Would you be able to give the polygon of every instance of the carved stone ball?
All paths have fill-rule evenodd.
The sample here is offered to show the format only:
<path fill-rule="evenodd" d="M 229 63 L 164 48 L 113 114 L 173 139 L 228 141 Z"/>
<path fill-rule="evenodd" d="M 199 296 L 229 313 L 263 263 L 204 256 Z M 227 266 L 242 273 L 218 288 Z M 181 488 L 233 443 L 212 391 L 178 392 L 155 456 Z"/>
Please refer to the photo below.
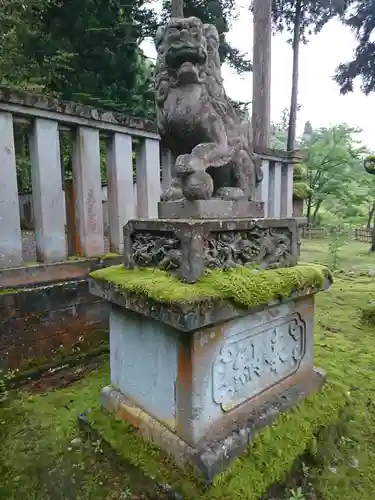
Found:
<path fill-rule="evenodd" d="M 214 186 L 212 177 L 208 173 L 204 171 L 199 171 L 187 176 L 183 179 L 182 186 L 183 195 L 184 195 L 186 199 L 191 201 L 196 200 L 200 200 L 207 199 L 211 198 L 214 190 Z"/>
<path fill-rule="evenodd" d="M 222 187 L 217 190 L 214 196 L 223 200 L 232 200 L 236 201 L 244 198 L 245 196 L 244 192 L 242 189 L 235 187 Z"/>

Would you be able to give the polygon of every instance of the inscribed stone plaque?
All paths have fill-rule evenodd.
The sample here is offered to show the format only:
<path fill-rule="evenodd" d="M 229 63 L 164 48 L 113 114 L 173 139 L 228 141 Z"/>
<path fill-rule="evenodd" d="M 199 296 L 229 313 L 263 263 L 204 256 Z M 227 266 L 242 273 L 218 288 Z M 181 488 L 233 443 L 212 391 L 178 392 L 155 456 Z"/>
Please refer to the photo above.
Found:
<path fill-rule="evenodd" d="M 297 312 L 286 317 L 273 321 L 254 329 L 244 331 L 233 336 L 228 341 L 221 349 L 213 365 L 213 398 L 216 403 L 221 405 L 223 410 L 227 411 L 274 385 L 296 372 L 305 353 L 306 335 L 306 325 Z"/>

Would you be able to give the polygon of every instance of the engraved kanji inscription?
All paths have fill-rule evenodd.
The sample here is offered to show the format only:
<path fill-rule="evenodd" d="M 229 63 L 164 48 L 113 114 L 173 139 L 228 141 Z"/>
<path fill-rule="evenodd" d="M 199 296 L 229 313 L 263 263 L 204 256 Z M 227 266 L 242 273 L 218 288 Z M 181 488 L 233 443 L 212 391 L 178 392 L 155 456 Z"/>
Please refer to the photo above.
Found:
<path fill-rule="evenodd" d="M 305 347 L 306 326 L 299 314 L 294 314 L 286 319 L 277 320 L 265 325 L 263 329 L 258 328 L 256 332 L 252 331 L 246 331 L 236 335 L 222 348 L 213 366 L 213 400 L 227 410 L 236 406 L 296 372 L 304 355 Z"/>

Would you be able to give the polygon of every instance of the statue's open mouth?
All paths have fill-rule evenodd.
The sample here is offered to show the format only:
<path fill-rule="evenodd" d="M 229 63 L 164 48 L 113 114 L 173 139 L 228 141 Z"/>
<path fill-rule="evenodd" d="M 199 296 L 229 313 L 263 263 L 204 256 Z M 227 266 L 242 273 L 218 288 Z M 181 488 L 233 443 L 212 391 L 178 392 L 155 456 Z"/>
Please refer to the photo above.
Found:
<path fill-rule="evenodd" d="M 177 70 L 185 63 L 189 63 L 194 66 L 204 64 L 206 60 L 206 55 L 203 49 L 198 49 L 193 47 L 189 47 L 185 46 L 177 49 L 176 48 L 172 48 L 168 51 L 167 60 L 168 65 L 173 68 Z"/>

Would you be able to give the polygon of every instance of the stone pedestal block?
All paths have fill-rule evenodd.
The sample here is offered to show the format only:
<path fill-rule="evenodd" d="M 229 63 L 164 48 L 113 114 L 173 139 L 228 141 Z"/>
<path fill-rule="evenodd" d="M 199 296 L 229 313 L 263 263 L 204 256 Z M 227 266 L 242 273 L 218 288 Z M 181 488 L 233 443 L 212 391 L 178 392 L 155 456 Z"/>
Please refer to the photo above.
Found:
<path fill-rule="evenodd" d="M 260 218 L 264 217 L 264 203 L 260 202 L 244 200 L 230 200 L 210 199 L 208 200 L 197 200 L 191 201 L 187 200 L 179 201 L 159 202 L 158 207 L 159 218 L 164 219 L 184 219 L 188 218 L 207 219 L 243 218 Z"/>
<path fill-rule="evenodd" d="M 210 304 L 177 304 L 156 303 L 144 297 L 133 297 L 108 284 L 90 279 L 90 291 L 112 302 L 110 317 L 110 347 L 111 385 L 103 390 L 102 401 L 104 407 L 132 424 L 172 455 L 178 464 L 193 463 L 209 481 L 235 458 L 245 452 L 257 429 L 271 422 L 274 417 L 320 387 L 324 379 L 323 374 L 313 368 L 313 338 L 314 294 L 319 290 L 310 290 L 308 295 L 294 295 L 273 303 L 245 310 L 225 301 L 217 301 Z"/>
<path fill-rule="evenodd" d="M 130 269 L 136 267 L 152 267 L 166 270 L 177 275 L 181 280 L 191 283 L 198 281 L 206 269 L 224 269 L 236 267 L 259 265 L 264 268 L 288 267 L 297 264 L 299 253 L 298 223 L 296 219 L 261 219 L 247 218 L 229 219 L 183 219 L 131 220 L 124 227 L 124 266 Z"/>

